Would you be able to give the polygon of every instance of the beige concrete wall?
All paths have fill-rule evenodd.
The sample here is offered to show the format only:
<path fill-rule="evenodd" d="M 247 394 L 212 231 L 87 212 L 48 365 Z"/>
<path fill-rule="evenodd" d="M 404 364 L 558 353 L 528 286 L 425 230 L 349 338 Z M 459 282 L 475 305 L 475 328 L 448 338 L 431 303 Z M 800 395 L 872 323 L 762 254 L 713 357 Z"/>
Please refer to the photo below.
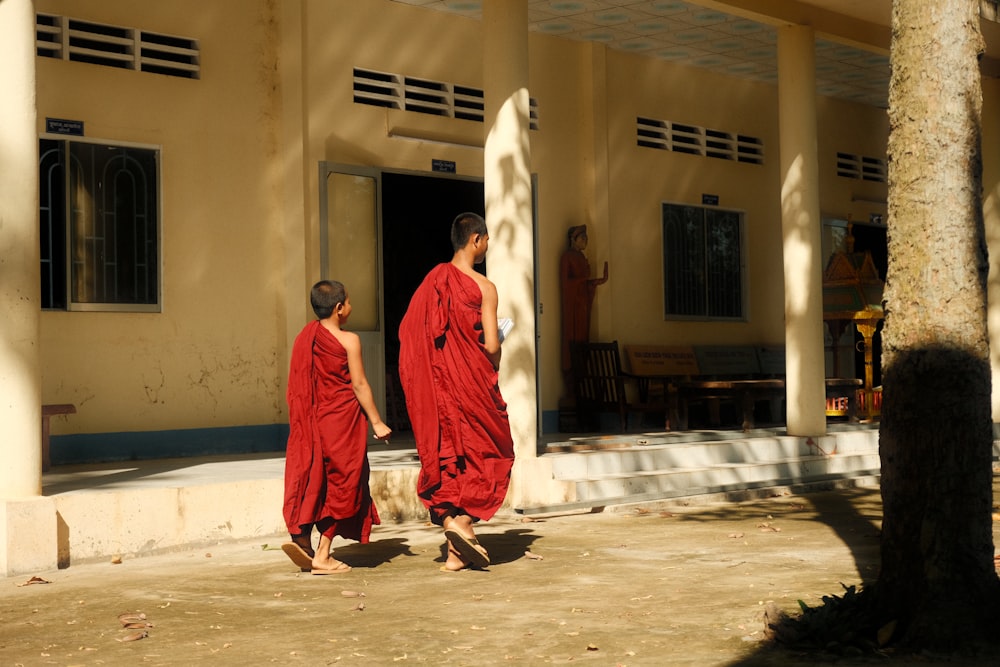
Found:
<path fill-rule="evenodd" d="M 616 337 L 621 343 L 708 344 L 744 342 L 776 343 L 784 340 L 779 192 L 776 87 L 745 82 L 707 72 L 693 72 L 670 63 L 647 60 L 631 54 L 609 53 L 608 119 L 611 160 L 611 279 L 599 302 L 602 338 Z M 718 195 L 719 207 L 744 211 L 747 250 L 748 316 L 747 322 L 711 322 L 667 321 L 663 320 L 661 202 L 701 205 L 702 194 Z M 636 115 L 753 136 L 763 140 L 765 160 L 761 166 L 639 147 L 636 143 Z"/>
<path fill-rule="evenodd" d="M 43 312 L 41 327 L 43 402 L 75 402 L 77 415 L 53 420 L 53 433 L 87 433 L 264 424 L 280 421 L 284 403 L 281 387 L 286 370 L 277 329 L 285 297 L 279 260 L 280 183 L 273 177 L 272 166 L 277 155 L 275 107 L 275 59 L 267 1 L 223 0 L 206 4 L 187 0 L 170 3 L 144 3 L 141 12 L 131 0 L 83 0 L 71 3 L 40 0 L 37 11 L 198 39 L 202 51 L 200 81 L 37 57 L 39 133 L 43 131 L 46 116 L 84 121 L 87 139 L 157 146 L 161 151 L 162 312 L 142 314 L 79 312 Z"/>
<path fill-rule="evenodd" d="M 288 340 L 306 320 L 305 291 L 319 273 L 316 163 L 323 160 L 429 174 L 431 158 L 455 161 L 459 177 L 483 177 L 482 124 L 352 103 L 354 66 L 483 88 L 480 21 L 383 0 L 307 0 L 293 7 L 268 0 L 144 3 L 141 13 L 130 0 L 38 1 L 38 10 L 199 39 L 202 51 L 202 79 L 194 81 L 39 58 L 39 131 L 46 116 L 84 120 L 89 138 L 162 147 L 163 313 L 151 314 L 45 312 L 42 317 L 43 402 L 76 402 L 79 414 L 54 420 L 54 434 L 192 428 L 283 422 Z M 594 273 L 608 260 L 611 280 L 598 289 L 593 336 L 623 343 L 779 343 L 784 339 L 776 102 L 776 86 L 743 81 L 532 32 L 529 41 L 531 96 L 539 101 L 540 129 L 531 133 L 532 170 L 538 181 L 541 408 L 554 411 L 560 394 L 558 261 L 569 225 L 587 223 L 591 229 L 588 253 Z M 734 323 L 663 321 L 660 203 L 700 203 L 703 192 L 719 196 L 720 206 L 746 212 L 748 321 Z M 820 198 L 824 214 L 852 213 L 851 197 L 884 198 L 884 185 L 837 179 L 830 156 L 839 150 L 884 156 L 886 125 L 883 111 L 846 103 L 820 100 Z M 637 147 L 635 121 L 638 115 L 752 135 L 764 140 L 765 164 L 756 166 Z"/>
<path fill-rule="evenodd" d="M 882 183 L 837 177 L 835 168 L 838 152 L 886 160 L 888 132 L 888 118 L 886 110 L 826 97 L 819 97 L 817 108 L 819 133 L 818 140 L 818 156 L 822 185 L 820 192 L 821 212 L 824 217 L 859 222 L 867 222 L 872 214 L 882 215 L 885 221 L 888 184 Z"/>

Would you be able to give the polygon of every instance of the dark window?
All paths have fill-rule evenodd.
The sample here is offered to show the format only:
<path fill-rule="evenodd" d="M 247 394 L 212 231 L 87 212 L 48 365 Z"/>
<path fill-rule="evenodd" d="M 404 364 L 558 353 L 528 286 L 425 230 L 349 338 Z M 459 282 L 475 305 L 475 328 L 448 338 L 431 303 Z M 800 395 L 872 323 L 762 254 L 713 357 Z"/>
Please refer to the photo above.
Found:
<path fill-rule="evenodd" d="M 662 210 L 664 278 L 664 305 L 666 318 L 685 317 L 704 319 L 742 319 L 744 315 L 742 213 L 711 208 L 664 204 Z"/>
<path fill-rule="evenodd" d="M 42 307 L 47 309 L 124 310 L 157 311 L 159 300 L 158 150 L 49 139 L 40 141 L 40 215 Z"/>

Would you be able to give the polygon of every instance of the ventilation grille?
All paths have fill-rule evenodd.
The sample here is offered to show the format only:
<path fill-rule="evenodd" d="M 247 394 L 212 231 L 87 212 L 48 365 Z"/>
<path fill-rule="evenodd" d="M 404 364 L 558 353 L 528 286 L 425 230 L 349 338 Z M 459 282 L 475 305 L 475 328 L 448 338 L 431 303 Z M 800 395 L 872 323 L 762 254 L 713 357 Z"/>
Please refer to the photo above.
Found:
<path fill-rule="evenodd" d="M 650 148 L 760 165 L 764 163 L 763 144 L 759 138 L 662 120 L 637 117 L 637 145 Z"/>
<path fill-rule="evenodd" d="M 358 68 L 353 69 L 353 98 L 355 103 L 370 105 L 484 123 L 484 93 L 481 89 L 396 74 Z M 530 102 L 530 129 L 538 130 L 538 108 L 536 100 L 532 98 Z"/>
<path fill-rule="evenodd" d="M 842 177 L 884 183 L 887 179 L 886 161 L 875 158 L 854 155 L 849 153 L 837 152 L 837 175 Z"/>
<path fill-rule="evenodd" d="M 194 79 L 200 78 L 200 52 L 196 40 L 154 33 L 131 28 L 96 23 L 47 14 L 36 14 L 36 52 L 39 56 Z"/>

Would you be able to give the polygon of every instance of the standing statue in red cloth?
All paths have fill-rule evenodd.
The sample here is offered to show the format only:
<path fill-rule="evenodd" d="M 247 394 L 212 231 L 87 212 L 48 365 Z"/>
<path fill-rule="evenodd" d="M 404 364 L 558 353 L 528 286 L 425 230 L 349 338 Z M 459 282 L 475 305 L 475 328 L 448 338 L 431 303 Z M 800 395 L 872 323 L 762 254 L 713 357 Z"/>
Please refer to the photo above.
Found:
<path fill-rule="evenodd" d="M 589 261 L 584 253 L 588 242 L 588 238 L 586 225 L 571 226 L 568 232 L 568 247 L 561 257 L 560 266 L 560 284 L 562 299 L 562 368 L 566 392 L 572 392 L 572 373 L 570 351 L 570 344 L 574 342 L 589 342 L 591 312 L 597 286 L 604 284 L 608 279 L 608 263 L 604 262 L 602 278 L 591 278 Z"/>

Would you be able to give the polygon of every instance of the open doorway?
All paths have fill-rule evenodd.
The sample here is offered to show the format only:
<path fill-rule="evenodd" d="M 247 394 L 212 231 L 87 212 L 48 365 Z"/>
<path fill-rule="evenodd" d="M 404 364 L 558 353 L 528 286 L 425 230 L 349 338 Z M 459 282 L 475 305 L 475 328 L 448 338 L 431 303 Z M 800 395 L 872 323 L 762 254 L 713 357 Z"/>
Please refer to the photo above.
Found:
<path fill-rule="evenodd" d="M 387 418 L 395 431 L 410 430 L 398 379 L 399 325 L 413 293 L 428 272 L 438 263 L 449 261 L 453 254 L 450 239 L 451 223 L 458 214 L 469 211 L 485 216 L 484 186 L 482 181 L 409 174 L 382 172 L 382 239 L 386 388 Z"/>

